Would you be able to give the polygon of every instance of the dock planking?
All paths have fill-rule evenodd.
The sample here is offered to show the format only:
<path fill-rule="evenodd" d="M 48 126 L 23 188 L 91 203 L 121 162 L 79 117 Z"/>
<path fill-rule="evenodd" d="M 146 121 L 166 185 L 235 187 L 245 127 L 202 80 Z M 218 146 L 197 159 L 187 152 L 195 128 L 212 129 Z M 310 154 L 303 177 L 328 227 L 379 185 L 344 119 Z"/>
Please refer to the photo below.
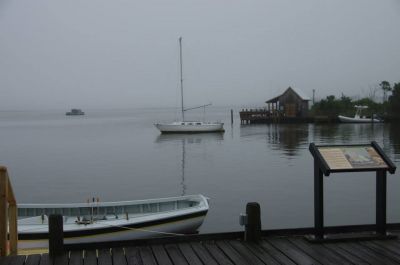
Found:
<path fill-rule="evenodd" d="M 257 242 L 245 242 L 240 239 L 227 238 L 206 240 L 174 241 L 174 239 L 164 243 L 150 243 L 134 246 L 80 250 L 75 249 L 55 257 L 51 257 L 47 254 L 23 256 L 16 256 L 0 257 L 0 265 L 46 265 L 137 265 L 179 265 L 183 264 L 196 265 L 208 264 L 213 265 L 232 265 L 253 264 L 257 265 L 270 264 L 286 264 L 290 265 L 303 264 L 400 264 L 400 239 L 326 243 L 320 244 L 310 243 L 301 236 L 286 236 L 268 236 Z"/>

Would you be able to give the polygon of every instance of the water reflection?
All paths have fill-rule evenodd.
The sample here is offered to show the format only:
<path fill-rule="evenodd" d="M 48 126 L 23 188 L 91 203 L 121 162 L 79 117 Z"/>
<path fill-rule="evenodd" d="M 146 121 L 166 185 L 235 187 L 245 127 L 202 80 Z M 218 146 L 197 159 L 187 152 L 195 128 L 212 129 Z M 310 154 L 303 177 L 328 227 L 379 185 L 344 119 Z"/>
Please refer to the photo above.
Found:
<path fill-rule="evenodd" d="M 393 156 L 395 160 L 399 160 L 400 154 L 400 126 L 392 123 L 393 124 L 274 124 L 252 125 L 241 125 L 240 130 L 240 137 L 244 140 L 257 141 L 265 139 L 271 149 L 280 151 L 284 157 L 291 158 L 300 155 L 300 150 L 307 149 L 310 142 L 327 145 L 332 144 L 365 144 L 375 140 L 383 147 L 384 151 Z"/>
<path fill-rule="evenodd" d="M 384 124 L 315 124 L 313 132 L 313 139 L 315 139 L 315 142 L 325 144 L 346 144 L 363 143 L 367 143 L 373 140 L 380 142 L 382 142 L 383 137 L 384 133 Z"/>
<path fill-rule="evenodd" d="M 199 145 L 209 141 L 212 142 L 223 141 L 223 133 L 205 133 L 203 134 L 160 134 L 157 138 L 155 143 L 164 143 L 181 144 L 181 166 L 180 170 L 181 176 L 181 180 L 180 184 L 181 188 L 181 196 L 186 195 L 186 191 L 187 189 L 185 172 L 186 164 L 186 145 Z"/>
<path fill-rule="evenodd" d="M 156 140 L 157 143 L 174 142 L 180 142 L 184 141 L 188 144 L 198 144 L 203 142 L 212 141 L 220 141 L 224 139 L 223 136 L 225 135 L 222 133 L 201 133 L 197 134 L 159 134 Z"/>
<path fill-rule="evenodd" d="M 313 127 L 313 141 L 323 142 L 326 141 L 330 141 L 338 136 L 339 124 L 332 124 L 328 123 L 330 124 L 315 124 Z"/>
<path fill-rule="evenodd" d="M 393 149 L 393 151 L 396 156 L 395 155 L 395 160 L 400 160 L 400 126 L 395 124 L 390 124 L 389 126 L 388 133 L 389 137 L 390 145 Z"/>
<path fill-rule="evenodd" d="M 323 124 L 319 125 L 314 125 L 312 141 L 318 144 L 368 144 L 372 141 L 376 141 L 383 149 L 394 161 L 398 161 L 400 157 L 400 145 L 399 138 L 397 136 L 400 132 L 399 126 L 394 124 L 340 124 L 330 125 Z"/>
<path fill-rule="evenodd" d="M 282 150 L 285 156 L 289 158 L 298 155 L 298 151 L 305 146 L 308 142 L 309 128 L 308 124 L 271 124 L 268 128 L 267 134 L 267 138 L 268 142 L 274 150 Z"/>
<path fill-rule="evenodd" d="M 268 124 L 266 125 L 242 125 L 240 128 L 240 136 L 243 138 L 248 138 L 257 139 L 257 136 L 263 137 L 273 150 L 277 150 L 282 151 L 284 156 L 288 158 L 291 158 L 298 155 L 298 151 L 308 145 L 309 128 L 309 124 Z"/>

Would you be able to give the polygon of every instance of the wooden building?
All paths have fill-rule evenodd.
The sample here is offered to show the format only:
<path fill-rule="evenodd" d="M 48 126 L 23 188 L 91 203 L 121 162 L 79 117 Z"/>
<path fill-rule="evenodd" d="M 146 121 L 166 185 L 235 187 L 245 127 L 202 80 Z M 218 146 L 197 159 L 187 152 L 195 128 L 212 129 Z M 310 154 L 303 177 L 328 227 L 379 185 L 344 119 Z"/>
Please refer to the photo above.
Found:
<path fill-rule="evenodd" d="M 309 108 L 308 106 L 310 98 L 305 95 L 300 91 L 289 86 L 282 94 L 271 99 L 266 101 L 268 110 L 276 110 L 280 112 L 283 117 L 294 118 L 304 118 L 308 116 L 308 112 Z"/>
<path fill-rule="evenodd" d="M 278 123 L 282 122 L 286 123 L 309 122 L 313 122 L 313 118 L 308 116 L 309 110 L 309 106 L 308 106 L 310 99 L 309 97 L 299 90 L 291 87 L 288 87 L 282 94 L 271 99 L 265 102 L 268 105 L 262 108 L 252 109 L 243 109 L 239 112 L 240 116 L 241 124 L 264 123 Z"/>

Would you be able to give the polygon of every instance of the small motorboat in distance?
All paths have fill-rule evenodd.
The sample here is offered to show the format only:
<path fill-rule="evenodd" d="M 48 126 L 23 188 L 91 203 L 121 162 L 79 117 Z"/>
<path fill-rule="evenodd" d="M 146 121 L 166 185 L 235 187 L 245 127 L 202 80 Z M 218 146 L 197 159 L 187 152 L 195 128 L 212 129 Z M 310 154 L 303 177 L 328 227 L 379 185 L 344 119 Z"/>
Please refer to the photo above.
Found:
<path fill-rule="evenodd" d="M 128 240 L 144 238 L 168 236 L 179 234 L 196 233 L 203 222 L 209 208 L 207 198 L 202 195 L 189 195 L 177 197 L 131 201 L 111 202 L 101 202 L 93 198 L 92 202 L 67 204 L 18 204 L 18 249 L 39 248 L 48 248 L 48 215 L 53 214 L 59 214 L 63 215 L 64 239 L 65 244 L 73 244 L 99 242 Z"/>
<path fill-rule="evenodd" d="M 71 109 L 71 111 L 67 112 L 66 113 L 67 116 L 82 115 L 86 114 L 80 109 Z"/>
<path fill-rule="evenodd" d="M 379 123 L 384 122 L 380 119 L 378 119 L 373 116 L 371 117 L 362 116 L 362 110 L 368 108 L 368 106 L 363 106 L 355 105 L 354 107 L 356 108 L 356 112 L 354 117 L 350 117 L 339 115 L 338 116 L 338 120 L 339 118 L 340 122 L 347 123 Z"/>

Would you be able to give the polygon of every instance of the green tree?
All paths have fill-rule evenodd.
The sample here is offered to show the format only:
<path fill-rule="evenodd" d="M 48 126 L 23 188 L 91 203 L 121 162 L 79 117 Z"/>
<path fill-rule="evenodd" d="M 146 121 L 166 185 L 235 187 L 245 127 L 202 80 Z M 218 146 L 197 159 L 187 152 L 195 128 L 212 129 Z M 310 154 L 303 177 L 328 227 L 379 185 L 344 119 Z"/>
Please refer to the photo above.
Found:
<path fill-rule="evenodd" d="M 390 83 L 387 81 L 382 81 L 379 85 L 381 88 L 383 92 L 383 102 L 387 101 L 387 93 L 391 91 L 392 89 Z"/>
<path fill-rule="evenodd" d="M 392 94 L 389 98 L 389 110 L 391 115 L 398 118 L 400 117 L 400 81 L 399 83 L 395 83 L 393 86 Z"/>
<path fill-rule="evenodd" d="M 338 115 L 353 116 L 355 112 L 354 105 L 359 105 L 368 106 L 368 108 L 362 113 L 367 116 L 371 116 L 372 114 L 376 114 L 380 115 L 384 114 L 383 104 L 374 102 L 371 98 L 364 98 L 354 101 L 349 97 L 342 95 L 340 99 L 336 99 L 334 95 L 330 95 L 318 102 L 313 105 L 311 112 L 315 115 L 325 115 L 329 116 L 334 117 Z"/>
<path fill-rule="evenodd" d="M 371 116 L 375 114 L 382 115 L 384 114 L 384 105 L 380 103 L 378 103 L 374 101 L 369 98 L 363 98 L 353 102 L 354 105 L 357 105 L 368 106 L 368 110 L 367 108 L 364 112 L 363 110 L 363 114 L 367 116 Z"/>
<path fill-rule="evenodd" d="M 353 108 L 353 106 L 351 98 L 344 95 L 339 99 L 336 99 L 334 95 L 331 95 L 313 105 L 312 112 L 317 115 L 321 115 L 336 116 L 339 114 L 344 114 L 348 112 L 348 110 L 354 109 Z"/>

